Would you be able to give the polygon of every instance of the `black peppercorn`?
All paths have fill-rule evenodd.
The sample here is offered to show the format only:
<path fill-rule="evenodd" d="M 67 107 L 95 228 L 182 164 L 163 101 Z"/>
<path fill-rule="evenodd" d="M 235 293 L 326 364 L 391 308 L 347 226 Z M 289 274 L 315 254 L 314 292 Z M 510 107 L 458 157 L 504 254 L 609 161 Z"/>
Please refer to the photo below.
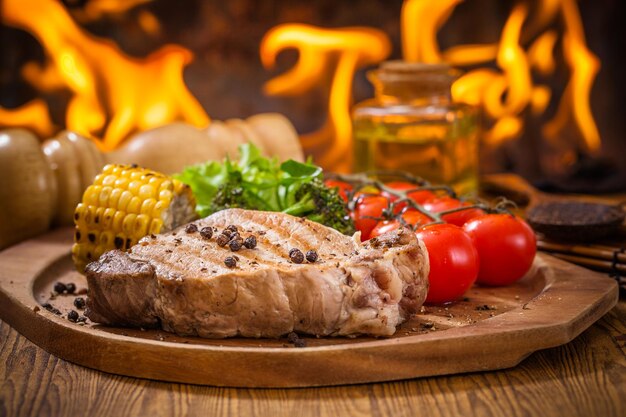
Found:
<path fill-rule="evenodd" d="M 217 244 L 221 247 L 225 246 L 230 240 L 230 236 L 227 235 L 223 233 L 219 235 L 216 240 Z"/>
<path fill-rule="evenodd" d="M 294 248 L 290 250 L 289 255 L 290 258 L 293 263 L 299 264 L 303 262 L 304 260 L 304 255 L 299 249 L 295 248 Z"/>
<path fill-rule="evenodd" d="M 237 262 L 234 257 L 228 256 L 230 257 L 226 257 L 224 260 L 225 265 L 229 268 L 233 268 L 236 266 Z"/>
<path fill-rule="evenodd" d="M 74 322 L 76 322 L 78 319 L 79 318 L 79 314 L 74 310 L 70 310 L 67 315 L 68 320 Z"/>
<path fill-rule="evenodd" d="M 84 309 L 85 305 L 85 299 L 82 297 L 78 297 L 76 298 L 75 298 L 73 303 L 76 308 L 80 309 Z"/>
<path fill-rule="evenodd" d="M 61 315 L 61 311 L 54 307 L 49 303 L 44 303 L 42 306 L 47 310 L 54 314 L 59 315 Z"/>
<path fill-rule="evenodd" d="M 66 284 L 66 290 L 68 294 L 73 294 L 76 290 L 76 285 L 73 283 L 70 283 Z"/>
<path fill-rule="evenodd" d="M 229 243 L 229 247 L 231 251 L 235 252 L 240 250 L 242 248 L 242 244 L 243 242 L 241 238 L 233 238 Z"/>
<path fill-rule="evenodd" d="M 244 242 L 244 246 L 249 249 L 253 249 L 256 247 L 257 243 L 255 236 L 250 236 L 246 238 Z"/>
<path fill-rule="evenodd" d="M 306 258 L 308 262 L 313 263 L 317 261 L 318 257 L 318 255 L 316 251 L 314 250 L 308 250 L 306 254 Z"/>
<path fill-rule="evenodd" d="M 63 292 L 67 291 L 67 288 L 65 284 L 60 282 L 56 282 L 54 286 L 54 291 L 60 294 L 65 293 Z"/>
<path fill-rule="evenodd" d="M 238 230 L 236 226 L 234 225 L 230 225 L 228 226 L 227 226 L 225 230 L 227 230 L 233 233 L 238 233 Z"/>
<path fill-rule="evenodd" d="M 207 239 L 211 239 L 211 238 L 213 235 L 213 229 L 210 227 L 204 227 L 200 230 L 200 234 L 203 238 Z"/>
<path fill-rule="evenodd" d="M 198 231 L 198 228 L 196 224 L 194 223 L 189 223 L 191 224 L 187 224 L 185 228 L 185 232 L 189 234 L 194 233 Z"/>

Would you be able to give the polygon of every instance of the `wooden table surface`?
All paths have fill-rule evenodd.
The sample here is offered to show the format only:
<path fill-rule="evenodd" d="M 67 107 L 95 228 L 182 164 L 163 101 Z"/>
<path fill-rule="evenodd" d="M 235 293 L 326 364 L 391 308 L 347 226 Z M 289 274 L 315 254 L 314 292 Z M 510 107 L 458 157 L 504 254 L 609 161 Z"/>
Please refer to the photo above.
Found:
<path fill-rule="evenodd" d="M 78 366 L 54 357 L 36 346 L 5 323 L 0 322 L 0 416 L 192 416 L 226 415 L 231 416 L 367 416 L 495 416 L 606 416 L 626 417 L 626 301 L 622 300 L 612 311 L 569 344 L 535 353 L 516 367 L 507 370 L 374 384 L 310 389 L 245 389 L 219 388 L 152 381 L 112 375 Z"/>

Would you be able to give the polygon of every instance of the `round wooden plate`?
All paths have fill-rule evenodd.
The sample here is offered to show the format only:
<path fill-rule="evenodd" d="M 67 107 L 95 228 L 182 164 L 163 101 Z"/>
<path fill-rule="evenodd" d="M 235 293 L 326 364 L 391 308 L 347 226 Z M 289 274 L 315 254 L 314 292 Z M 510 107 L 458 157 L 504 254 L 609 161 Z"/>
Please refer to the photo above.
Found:
<path fill-rule="evenodd" d="M 538 255 L 532 270 L 516 285 L 500 288 L 473 287 L 464 300 L 448 306 L 426 306 L 420 314 L 401 326 L 392 338 L 304 338 L 307 347 L 297 348 L 286 339 L 239 339 L 213 340 L 180 337 L 162 331 L 105 327 L 88 322 L 82 325 L 68 321 L 67 313 L 77 295 L 54 295 L 51 290 L 56 282 L 75 283 L 79 292 L 86 289 L 86 280 L 73 269 L 69 254 L 72 237 L 71 229 L 59 229 L 0 252 L 0 317 L 36 344 L 58 357 L 88 367 L 112 373 L 160 380 L 221 386 L 252 387 L 304 387 L 386 381 L 426 376 L 499 369 L 514 366 L 534 351 L 567 343 L 611 309 L 618 300 L 618 286 L 612 279 L 542 254 Z M 47 302 L 61 312 L 56 314 L 42 307 Z"/>

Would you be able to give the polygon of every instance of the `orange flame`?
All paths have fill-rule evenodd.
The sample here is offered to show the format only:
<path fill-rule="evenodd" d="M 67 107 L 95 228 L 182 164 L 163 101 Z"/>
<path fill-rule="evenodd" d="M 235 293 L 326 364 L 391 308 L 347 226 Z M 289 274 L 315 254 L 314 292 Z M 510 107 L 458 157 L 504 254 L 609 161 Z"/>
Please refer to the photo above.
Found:
<path fill-rule="evenodd" d="M 43 138 L 54 134 L 54 127 L 49 115 L 47 106 L 43 100 L 39 99 L 35 99 L 16 109 L 6 109 L 0 108 L 0 126 L 11 127 L 19 127 L 26 128 L 34 132 L 39 136 Z"/>
<path fill-rule="evenodd" d="M 122 14 L 140 5 L 151 2 L 153 0 L 89 0 L 82 8 L 71 11 L 72 13 L 79 21 L 84 22 L 94 21 L 100 19 L 104 16 L 113 16 Z"/>
<path fill-rule="evenodd" d="M 336 58 L 336 64 L 330 88 L 329 107 L 329 117 L 323 128 L 317 131 L 302 137 L 303 145 L 307 148 L 332 145 L 317 162 L 326 167 L 331 167 L 338 171 L 345 171 L 350 168 L 351 142 L 352 130 L 349 110 L 351 102 L 352 81 L 356 70 L 360 67 L 382 61 L 389 55 L 391 47 L 387 36 L 381 31 L 360 27 L 336 29 L 326 29 L 300 24 L 289 24 L 275 27 L 266 34 L 261 44 L 261 61 L 266 68 L 273 68 L 276 57 L 283 49 L 294 48 L 299 52 L 298 62 L 288 71 L 268 81 L 263 89 L 270 95 L 297 95 L 308 91 L 320 81 L 326 70 L 330 66 L 331 58 Z"/>
<path fill-rule="evenodd" d="M 462 0 L 440 0 L 436 1 L 428 0 L 406 0 L 403 4 L 401 14 L 402 38 L 402 47 L 404 59 L 411 62 L 415 62 L 434 63 L 441 62 L 441 55 L 436 36 L 439 29 L 451 14 L 454 9 Z"/>
<path fill-rule="evenodd" d="M 43 45 L 49 60 L 44 69 L 32 65 L 24 70 L 24 76 L 32 81 L 38 79 L 38 75 L 45 75 L 35 85 L 44 90 L 62 87 L 70 90 L 72 94 L 66 113 L 66 127 L 87 136 L 104 138 L 98 145 L 104 150 L 110 150 L 135 131 L 144 130 L 178 120 L 186 121 L 199 127 L 209 124 L 209 118 L 185 85 L 182 76 L 183 67 L 191 61 L 192 55 L 188 50 L 177 46 L 166 46 L 144 59 L 135 59 L 127 56 L 113 43 L 90 35 L 77 26 L 59 2 L 51 0 L 5 0 L 1 4 L 4 23 L 30 31 Z"/>
<path fill-rule="evenodd" d="M 533 33 L 539 30 L 540 34 L 527 50 L 521 45 L 521 35 L 528 14 L 525 4 L 519 4 L 514 8 L 503 29 L 499 43 L 495 45 L 460 45 L 441 52 L 437 40 L 437 33 L 461 0 L 430 1 L 426 0 L 405 0 L 402 11 L 402 34 L 404 58 L 409 61 L 444 62 L 459 66 L 468 66 L 495 61 L 502 72 L 481 68 L 470 71 L 454 83 L 452 93 L 454 99 L 476 105 L 481 105 L 489 117 L 495 121 L 492 128 L 485 133 L 485 141 L 494 145 L 519 136 L 523 130 L 522 113 L 529 106 L 534 114 L 540 114 L 548 107 L 552 91 L 545 85 L 533 85 L 532 70 L 544 75 L 553 74 L 555 70 L 554 49 L 557 39 L 556 31 L 545 29 L 561 14 L 565 23 L 563 42 L 565 58 L 571 72 L 571 76 L 561 99 L 556 116 L 544 126 L 544 135 L 555 142 L 571 121 L 578 128 L 585 148 L 592 153 L 600 148 L 601 140 L 589 104 L 590 90 L 599 67 L 599 61 L 587 48 L 579 12 L 574 0 L 540 0 L 535 18 L 529 25 L 528 31 Z"/>
<path fill-rule="evenodd" d="M 561 0 L 561 8 L 566 30 L 563 41 L 565 58 L 572 74 L 569 80 L 555 116 L 544 128 L 544 136 L 554 138 L 565 129 L 568 121 L 572 120 L 579 129 L 585 141 L 584 143 L 588 151 L 595 152 L 599 150 L 601 142 L 599 133 L 589 105 L 589 99 L 593 82 L 601 64 L 598 59 L 586 46 L 584 31 L 577 5 L 571 0 Z"/>

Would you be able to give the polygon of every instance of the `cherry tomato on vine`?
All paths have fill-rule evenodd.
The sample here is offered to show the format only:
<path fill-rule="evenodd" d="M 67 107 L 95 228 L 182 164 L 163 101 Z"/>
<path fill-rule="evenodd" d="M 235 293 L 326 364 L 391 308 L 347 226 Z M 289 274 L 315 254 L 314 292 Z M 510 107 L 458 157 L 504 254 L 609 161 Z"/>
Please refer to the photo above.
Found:
<path fill-rule="evenodd" d="M 424 202 L 436 197 L 435 193 L 429 190 L 417 190 L 409 193 L 406 195 L 418 204 L 423 204 Z M 419 185 L 400 181 L 395 181 L 384 184 L 388 187 L 398 191 L 404 191 L 414 189 L 419 187 Z M 382 191 L 381 194 L 386 197 L 392 202 L 396 201 L 399 198 L 395 195 L 386 191 Z M 394 213 L 400 213 L 407 204 L 405 203 L 399 203 L 394 209 Z"/>
<path fill-rule="evenodd" d="M 324 181 L 325 185 L 330 188 L 338 188 L 338 192 L 339 194 L 345 202 L 348 202 L 348 195 L 353 189 L 352 185 L 346 182 L 341 181 L 337 180 L 329 179 Z"/>
<path fill-rule="evenodd" d="M 455 198 L 447 196 L 434 198 L 422 204 L 424 208 L 434 213 L 438 213 L 449 210 L 471 205 L 470 203 L 461 201 Z M 475 208 L 448 214 L 443 216 L 442 220 L 446 222 L 460 227 L 469 220 L 486 213 L 483 210 Z"/>
<path fill-rule="evenodd" d="M 462 296 L 472 285 L 476 280 L 479 269 L 479 257 L 471 238 L 460 227 L 449 224 L 436 224 L 426 226 L 416 231 L 416 236 L 423 241 L 427 249 L 430 263 L 429 284 L 429 289 L 426 301 L 432 303 L 441 303 L 453 301 Z"/>
<path fill-rule="evenodd" d="M 375 218 L 381 218 L 383 214 L 383 210 L 387 208 L 389 204 L 389 200 L 387 198 L 380 195 L 376 195 L 358 194 L 357 192 L 355 208 L 351 214 L 354 221 L 356 230 L 361 231 L 361 241 L 369 240 L 371 232 L 375 227 L 379 220 Z"/>
<path fill-rule="evenodd" d="M 404 212 L 401 216 L 405 223 L 412 226 L 418 227 L 432 222 L 432 219 L 426 215 L 416 210 Z M 371 231 L 370 238 L 376 237 L 388 232 L 398 229 L 401 225 L 400 220 L 396 219 L 392 220 L 387 220 L 379 221 L 375 228 Z"/>
<path fill-rule="evenodd" d="M 471 237 L 478 252 L 480 260 L 480 268 L 477 281 L 482 284 L 495 286 L 508 285 L 522 278 L 531 267 L 536 253 L 536 237 L 530 226 L 523 219 L 507 214 L 487 214 L 473 219 L 466 223 L 463 228 L 467 234 Z"/>

